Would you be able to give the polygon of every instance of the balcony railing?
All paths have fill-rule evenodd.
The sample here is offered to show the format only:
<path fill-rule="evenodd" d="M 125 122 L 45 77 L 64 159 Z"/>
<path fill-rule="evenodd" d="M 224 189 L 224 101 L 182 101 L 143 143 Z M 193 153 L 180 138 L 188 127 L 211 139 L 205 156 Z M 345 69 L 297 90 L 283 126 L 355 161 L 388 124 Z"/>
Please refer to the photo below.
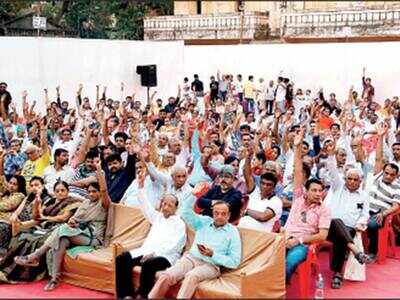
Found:
<path fill-rule="evenodd" d="M 281 29 L 283 35 L 296 35 L 307 32 L 310 34 L 312 32 L 317 33 L 321 30 L 328 34 L 331 27 L 331 32 L 334 34 L 333 27 L 336 31 L 341 28 L 349 28 L 354 30 L 347 30 L 347 32 L 352 32 L 353 35 L 357 35 L 358 29 L 369 30 L 367 29 L 387 28 L 385 29 L 392 32 L 399 30 L 396 27 L 400 25 L 400 10 L 366 10 L 362 11 L 347 11 L 325 12 L 293 13 L 285 14 L 281 16 Z M 382 30 L 376 30 L 377 34 L 382 34 Z"/>
<path fill-rule="evenodd" d="M 145 39 L 188 39 L 217 38 L 223 36 L 226 38 L 238 38 L 243 27 L 243 38 L 254 38 L 254 33 L 258 30 L 268 27 L 268 15 L 264 13 L 246 12 L 242 15 L 239 13 L 231 13 L 207 15 L 182 15 L 166 16 L 147 18 L 144 21 Z"/>

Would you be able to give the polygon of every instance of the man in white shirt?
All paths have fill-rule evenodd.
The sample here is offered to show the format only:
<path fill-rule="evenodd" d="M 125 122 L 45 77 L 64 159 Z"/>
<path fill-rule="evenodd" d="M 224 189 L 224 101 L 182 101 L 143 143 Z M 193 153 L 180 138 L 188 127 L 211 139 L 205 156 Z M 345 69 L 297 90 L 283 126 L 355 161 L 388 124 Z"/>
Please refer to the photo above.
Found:
<path fill-rule="evenodd" d="M 154 285 L 156 272 L 166 269 L 175 263 L 180 257 L 186 242 L 186 226 L 184 222 L 176 213 L 178 205 L 178 199 L 172 195 L 167 195 L 162 198 L 160 211 L 156 211 L 144 196 L 140 201 L 141 209 L 145 217 L 152 225 L 149 233 L 141 247 L 122 254 L 116 257 L 115 265 L 117 298 L 121 299 L 138 296 L 145 299 Z M 139 289 L 134 291 L 132 280 L 132 269 L 136 266 L 141 266 L 140 282 Z M 144 176 L 141 177 L 139 186 L 142 188 L 142 195 L 144 195 Z"/>
<path fill-rule="evenodd" d="M 54 164 L 47 167 L 44 171 L 43 177 L 47 191 L 52 195 L 54 186 L 57 181 L 60 180 L 64 181 L 69 184 L 71 183 L 74 177 L 74 171 L 71 166 L 68 165 L 69 159 L 69 154 L 67 150 L 63 149 L 56 149 L 54 156 Z"/>
<path fill-rule="evenodd" d="M 59 139 L 56 140 L 52 148 L 51 158 L 52 157 L 53 158 L 56 150 L 59 149 L 66 149 L 69 154 L 69 156 L 70 160 L 75 153 L 81 140 L 82 122 L 78 120 L 78 124 L 76 130 L 72 134 L 72 130 L 68 128 L 65 128 L 60 131 L 60 135 Z"/>
<path fill-rule="evenodd" d="M 280 198 L 276 196 L 274 191 L 277 181 L 277 179 L 275 175 L 271 173 L 264 173 L 260 179 L 260 187 L 255 186 L 254 190 L 249 195 L 249 201 L 247 209 L 245 212 L 238 225 L 240 227 L 252 229 L 267 232 L 272 232 L 275 222 L 280 219 L 282 212 L 282 202 Z"/>
<path fill-rule="evenodd" d="M 192 188 L 189 184 L 187 180 L 188 176 L 186 168 L 182 166 L 178 165 L 174 166 L 171 171 L 171 175 L 168 175 L 157 170 L 153 163 L 148 163 L 147 165 L 148 171 L 153 180 L 161 186 L 162 192 L 168 193 L 176 196 L 180 203 L 177 214 L 180 215 L 183 202 L 192 192 Z"/>
<path fill-rule="evenodd" d="M 285 112 L 286 111 L 285 107 L 286 93 L 287 87 L 284 81 L 284 78 L 280 77 L 278 77 L 278 80 L 276 90 L 276 95 L 275 99 L 277 103 L 277 107 L 279 108 L 281 112 Z"/>
<path fill-rule="evenodd" d="M 265 92 L 266 108 L 268 116 L 273 114 L 273 110 L 275 98 L 275 91 L 276 89 L 274 85 L 274 81 L 270 79 L 268 87 L 267 87 Z"/>
<path fill-rule="evenodd" d="M 237 75 L 237 80 L 235 84 L 235 93 L 238 97 L 239 98 L 239 102 L 242 103 L 243 99 L 243 95 L 244 85 L 242 79 L 242 75 L 240 74 Z"/>
<path fill-rule="evenodd" d="M 326 162 L 331 184 L 330 189 L 325 199 L 324 203 L 330 210 L 332 218 L 327 239 L 333 243 L 333 253 L 331 259 L 330 267 L 333 273 L 331 285 L 333 289 L 341 288 L 343 279 L 341 274 L 348 250 L 352 251 L 359 263 L 362 264 L 371 262 L 368 256 L 354 244 L 353 239 L 357 231 L 362 232 L 367 228 L 367 224 L 369 217 L 369 207 L 368 194 L 362 189 L 361 185 L 363 177 L 362 171 L 354 168 L 349 169 L 345 175 L 344 181 L 336 166 L 336 160 L 334 156 L 335 145 L 329 145 L 327 149 L 329 156 Z"/>
<path fill-rule="evenodd" d="M 139 178 L 142 178 L 144 175 L 144 194 L 150 203 L 154 208 L 158 208 L 162 191 L 162 187 L 159 183 L 154 181 L 150 176 L 147 171 L 146 164 L 142 161 L 137 161 L 135 168 L 137 173 L 137 177 L 131 184 L 126 191 L 120 202 L 121 204 L 132 207 L 140 207 L 140 200 L 143 196 L 143 190 L 139 186 Z"/>

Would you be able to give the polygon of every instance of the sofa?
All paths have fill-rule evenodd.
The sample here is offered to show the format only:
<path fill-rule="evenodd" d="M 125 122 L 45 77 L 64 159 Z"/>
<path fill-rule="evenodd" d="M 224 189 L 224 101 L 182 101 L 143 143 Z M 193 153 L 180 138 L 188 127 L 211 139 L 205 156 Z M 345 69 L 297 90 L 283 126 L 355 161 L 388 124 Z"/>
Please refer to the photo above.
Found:
<path fill-rule="evenodd" d="M 242 241 L 242 262 L 236 270 L 223 269 L 219 278 L 202 282 L 196 290 L 195 298 L 283 298 L 285 294 L 285 251 L 284 236 L 280 234 L 268 233 L 239 228 Z M 107 226 L 108 246 L 88 253 L 81 253 L 74 259 L 68 255 L 64 257 L 62 278 L 65 282 L 82 287 L 110 293 L 114 293 L 115 289 L 114 270 L 114 258 L 123 251 L 130 250 L 141 246 L 151 226 L 138 209 L 124 206 L 117 204 L 112 204 L 109 211 L 109 221 Z M 188 240 L 184 250 L 189 249 L 194 237 L 193 231 L 188 227 Z M 140 267 L 136 267 L 133 271 L 134 285 L 137 286 Z M 177 293 L 178 285 L 171 289 L 169 296 L 173 297 Z"/>

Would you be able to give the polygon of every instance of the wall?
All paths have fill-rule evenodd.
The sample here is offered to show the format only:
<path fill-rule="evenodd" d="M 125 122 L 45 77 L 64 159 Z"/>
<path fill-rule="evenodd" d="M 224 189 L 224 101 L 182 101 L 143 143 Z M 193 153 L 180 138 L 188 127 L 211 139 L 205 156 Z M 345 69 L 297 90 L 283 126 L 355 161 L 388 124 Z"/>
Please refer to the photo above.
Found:
<path fill-rule="evenodd" d="M 220 46 L 185 46 L 185 75 L 191 79 L 196 72 L 208 87 L 209 75 L 214 74 L 219 70 L 223 73 L 236 74 L 241 73 L 246 80 L 248 75 L 254 75 L 257 80 L 260 76 L 267 80 L 275 79 L 281 70 L 296 83 L 296 87 L 305 89 L 310 88 L 315 93 L 322 85 L 326 95 L 334 91 L 340 100 L 346 99 L 351 84 L 361 93 L 361 75 L 363 66 L 367 66 L 367 76 L 372 76 L 372 82 L 375 87 L 377 100 L 381 101 L 388 97 L 400 94 L 398 84 L 395 79 L 400 77 L 400 62 L 397 58 L 400 48 L 400 42 L 385 42 L 381 43 L 295 44 L 264 44 Z"/>
<path fill-rule="evenodd" d="M 174 15 L 192 15 L 197 14 L 197 5 L 196 1 L 174 1 Z"/>
<path fill-rule="evenodd" d="M 86 84 L 82 95 L 95 99 L 95 84 L 108 85 L 108 94 L 114 99 L 119 97 L 120 82 L 124 80 L 126 87 L 125 96 L 136 90 L 139 98 L 146 102 L 146 89 L 141 87 L 139 77 L 136 73 L 136 65 L 151 64 L 158 64 L 158 95 L 163 99 L 176 94 L 177 85 L 185 75 L 191 79 L 194 73 L 198 73 L 208 87 L 208 77 L 219 69 L 222 73 L 241 74 L 246 78 L 250 74 L 267 80 L 276 78 L 280 70 L 296 83 L 296 87 L 307 88 L 317 91 L 320 86 L 324 87 L 325 93 L 335 92 L 340 100 L 345 99 L 350 85 L 354 85 L 356 90 L 361 91 L 361 74 L 363 66 L 367 66 L 367 75 L 372 77 L 378 101 L 400 94 L 396 78 L 400 78 L 400 62 L 397 58 L 400 51 L 400 42 L 319 44 L 257 44 L 229 46 L 183 46 L 183 42 L 149 42 L 61 39 L 11 38 L 5 37 L 0 39 L 0 81 L 8 82 L 10 90 L 19 106 L 21 92 L 26 88 L 29 93 L 29 101 L 38 100 L 43 110 L 43 88 L 47 87 L 50 92 L 50 100 L 54 99 L 56 85 L 62 84 L 62 98 L 74 103 L 76 90 L 80 82 Z"/>
<path fill-rule="evenodd" d="M 43 88 L 49 88 L 50 100 L 55 100 L 55 87 L 61 83 L 62 99 L 74 104 L 77 89 L 80 82 L 84 84 L 83 96 L 89 96 L 91 101 L 95 101 L 96 84 L 107 85 L 108 89 L 108 95 L 114 99 L 120 97 L 120 84 L 122 80 L 125 84 L 125 92 L 124 97 L 131 93 L 135 90 L 138 98 L 145 104 L 147 100 L 147 89 L 140 86 L 140 78 L 136 71 L 136 65 L 157 64 L 158 85 L 157 90 L 160 97 L 166 97 L 178 93 L 176 84 L 182 78 L 183 62 L 183 42 L 162 42 L 122 41 L 41 38 L 1 37 L 0 42 L 0 80 L 8 83 L 10 91 L 15 99 L 19 101 L 22 90 L 28 90 L 30 102 L 37 100 L 42 111 L 43 107 Z"/>
<path fill-rule="evenodd" d="M 203 1 L 201 2 L 202 8 L 202 14 L 207 14 L 224 13 L 228 13 L 237 12 L 237 5 L 236 1 Z"/>

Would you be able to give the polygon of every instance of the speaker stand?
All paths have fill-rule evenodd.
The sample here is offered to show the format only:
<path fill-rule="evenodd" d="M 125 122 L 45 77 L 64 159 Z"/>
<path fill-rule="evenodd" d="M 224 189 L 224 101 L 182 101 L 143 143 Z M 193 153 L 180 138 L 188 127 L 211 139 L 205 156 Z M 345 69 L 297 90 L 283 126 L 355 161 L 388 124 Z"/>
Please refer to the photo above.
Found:
<path fill-rule="evenodd" d="M 151 105 L 150 102 L 150 88 L 151 87 L 147 86 L 147 105 Z"/>

